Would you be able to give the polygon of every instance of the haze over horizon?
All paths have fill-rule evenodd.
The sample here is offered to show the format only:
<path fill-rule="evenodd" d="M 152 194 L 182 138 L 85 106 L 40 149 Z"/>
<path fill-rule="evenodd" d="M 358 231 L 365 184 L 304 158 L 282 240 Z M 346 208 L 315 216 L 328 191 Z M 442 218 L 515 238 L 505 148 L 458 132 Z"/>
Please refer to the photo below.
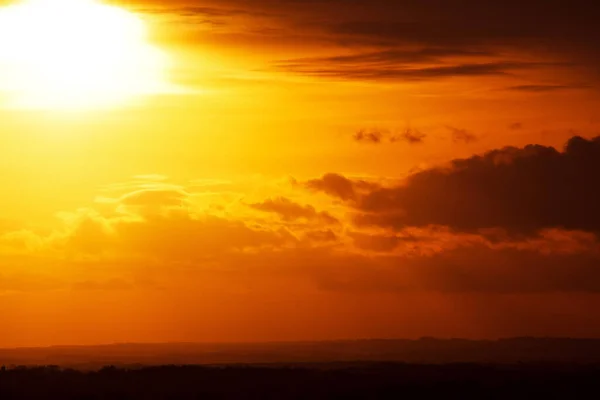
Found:
<path fill-rule="evenodd" d="M 0 364 L 9 370 L 26 367 L 51 366 L 61 369 L 76 369 L 82 371 L 96 371 L 109 366 L 116 367 L 124 371 L 154 366 L 193 365 L 216 366 L 220 365 L 225 368 L 235 365 L 246 365 L 251 368 L 266 366 L 276 368 L 300 367 L 321 369 L 382 363 L 414 365 L 468 363 L 473 365 L 482 364 L 505 366 L 518 364 L 534 366 L 542 364 L 551 365 L 580 365 L 597 366 L 600 359 L 600 339 L 517 338 L 481 341 L 458 339 L 443 340 L 430 338 L 423 338 L 418 340 L 356 340 L 317 342 L 220 343 L 119 344 L 94 346 L 61 346 L 30 348 L 0 349 Z"/>
<path fill-rule="evenodd" d="M 600 95 L 599 6 L 585 0 L 558 1 L 396 0 L 174 0 L 0 0 L 0 348 L 113 343 L 322 341 L 335 339 L 449 337 L 488 339 L 507 337 L 551 337 L 600 338 Z"/>

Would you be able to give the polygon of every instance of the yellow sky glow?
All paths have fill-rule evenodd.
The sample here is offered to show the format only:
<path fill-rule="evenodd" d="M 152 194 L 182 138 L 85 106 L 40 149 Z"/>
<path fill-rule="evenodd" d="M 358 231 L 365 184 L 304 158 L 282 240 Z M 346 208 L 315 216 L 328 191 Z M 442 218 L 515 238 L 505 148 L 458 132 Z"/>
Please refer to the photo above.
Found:
<path fill-rule="evenodd" d="M 513 1 L 489 2 L 446 0 L 431 11 L 427 1 L 119 0 L 0 0 L 0 347 L 150 341 L 264 341 L 437 336 L 466 337 L 600 335 L 600 302 L 600 193 L 596 184 L 600 167 L 600 141 L 582 141 L 600 135 L 600 97 L 595 22 L 600 14 L 582 13 L 577 21 L 541 0 L 529 0 L 539 8 Z"/>

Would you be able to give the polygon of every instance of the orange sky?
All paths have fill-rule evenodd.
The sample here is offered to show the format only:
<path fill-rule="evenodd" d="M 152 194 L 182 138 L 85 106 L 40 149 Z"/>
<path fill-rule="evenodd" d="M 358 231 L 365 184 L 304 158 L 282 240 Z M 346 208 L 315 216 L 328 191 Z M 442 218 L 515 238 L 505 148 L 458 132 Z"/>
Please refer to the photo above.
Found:
<path fill-rule="evenodd" d="M 44 97 L 44 106 L 14 106 L 14 92 L 0 90 L 0 322 L 0 347 L 125 342 L 198 341 L 246 341 L 428 336 L 481 338 L 523 335 L 600 337 L 600 244 L 600 193 L 596 184 L 600 173 L 599 106 L 596 8 L 576 0 L 567 15 L 559 5 L 533 0 L 525 6 L 515 0 L 501 2 L 412 0 L 241 1 L 110 1 L 143 21 L 148 31 L 144 44 L 168 56 L 167 87 L 104 107 L 56 107 Z M 32 25 L 33 39 L 19 46 L 34 46 L 46 32 Z M 78 74 L 79 58 L 62 65 Z M 0 70 L 4 53 L 7 43 L 0 41 Z M 79 18 L 65 10 L 59 18 Z"/>

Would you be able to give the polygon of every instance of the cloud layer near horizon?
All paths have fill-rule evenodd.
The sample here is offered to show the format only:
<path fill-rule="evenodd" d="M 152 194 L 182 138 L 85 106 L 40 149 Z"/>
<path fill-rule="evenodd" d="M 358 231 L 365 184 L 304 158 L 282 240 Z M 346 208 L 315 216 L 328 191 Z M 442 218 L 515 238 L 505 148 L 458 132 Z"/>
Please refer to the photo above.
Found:
<path fill-rule="evenodd" d="M 163 284 L 170 282 L 164 272 L 186 269 L 194 276 L 231 274 L 308 279 L 321 289 L 339 291 L 412 292 L 417 291 L 503 293 L 556 292 L 600 292 L 599 192 L 594 182 L 600 171 L 600 139 L 573 137 L 562 151 L 533 144 L 524 148 L 507 147 L 469 158 L 454 160 L 447 165 L 422 170 L 393 185 L 330 174 L 304 182 L 280 182 L 269 188 L 268 193 L 279 192 L 277 197 L 252 195 L 228 187 L 222 193 L 199 183 L 185 187 L 143 177 L 131 183 L 118 186 L 121 195 L 111 198 L 101 197 L 96 208 L 61 214 L 63 226 L 46 235 L 26 230 L 8 230 L 0 238 L 3 251 L 17 258 L 43 257 L 110 264 L 127 262 L 140 266 L 147 262 L 164 265 L 157 271 Z M 86 280 L 70 282 L 77 287 L 125 288 L 130 287 Z M 132 282 L 121 272 L 108 282 Z M 9 273 L 5 272 L 3 290 L 10 290 Z M 23 287 L 23 283 L 15 283 L 13 289 Z"/>

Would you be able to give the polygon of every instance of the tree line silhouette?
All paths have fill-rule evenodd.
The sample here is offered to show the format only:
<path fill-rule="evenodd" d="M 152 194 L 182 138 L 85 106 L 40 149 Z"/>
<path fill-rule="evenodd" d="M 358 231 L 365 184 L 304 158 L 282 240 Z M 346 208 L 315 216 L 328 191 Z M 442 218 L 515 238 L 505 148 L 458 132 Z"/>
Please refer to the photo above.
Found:
<path fill-rule="evenodd" d="M 444 364 L 362 363 L 351 363 L 197 366 L 166 366 L 121 368 L 108 366 L 95 371 L 83 371 L 52 366 L 26 367 L 2 367 L 0 371 L 0 399 L 303 399 L 405 399 L 409 398 L 512 399 L 545 399 L 584 398 L 589 393 L 596 393 L 600 382 L 600 364 L 549 364 L 545 363 L 525 364 Z"/>

